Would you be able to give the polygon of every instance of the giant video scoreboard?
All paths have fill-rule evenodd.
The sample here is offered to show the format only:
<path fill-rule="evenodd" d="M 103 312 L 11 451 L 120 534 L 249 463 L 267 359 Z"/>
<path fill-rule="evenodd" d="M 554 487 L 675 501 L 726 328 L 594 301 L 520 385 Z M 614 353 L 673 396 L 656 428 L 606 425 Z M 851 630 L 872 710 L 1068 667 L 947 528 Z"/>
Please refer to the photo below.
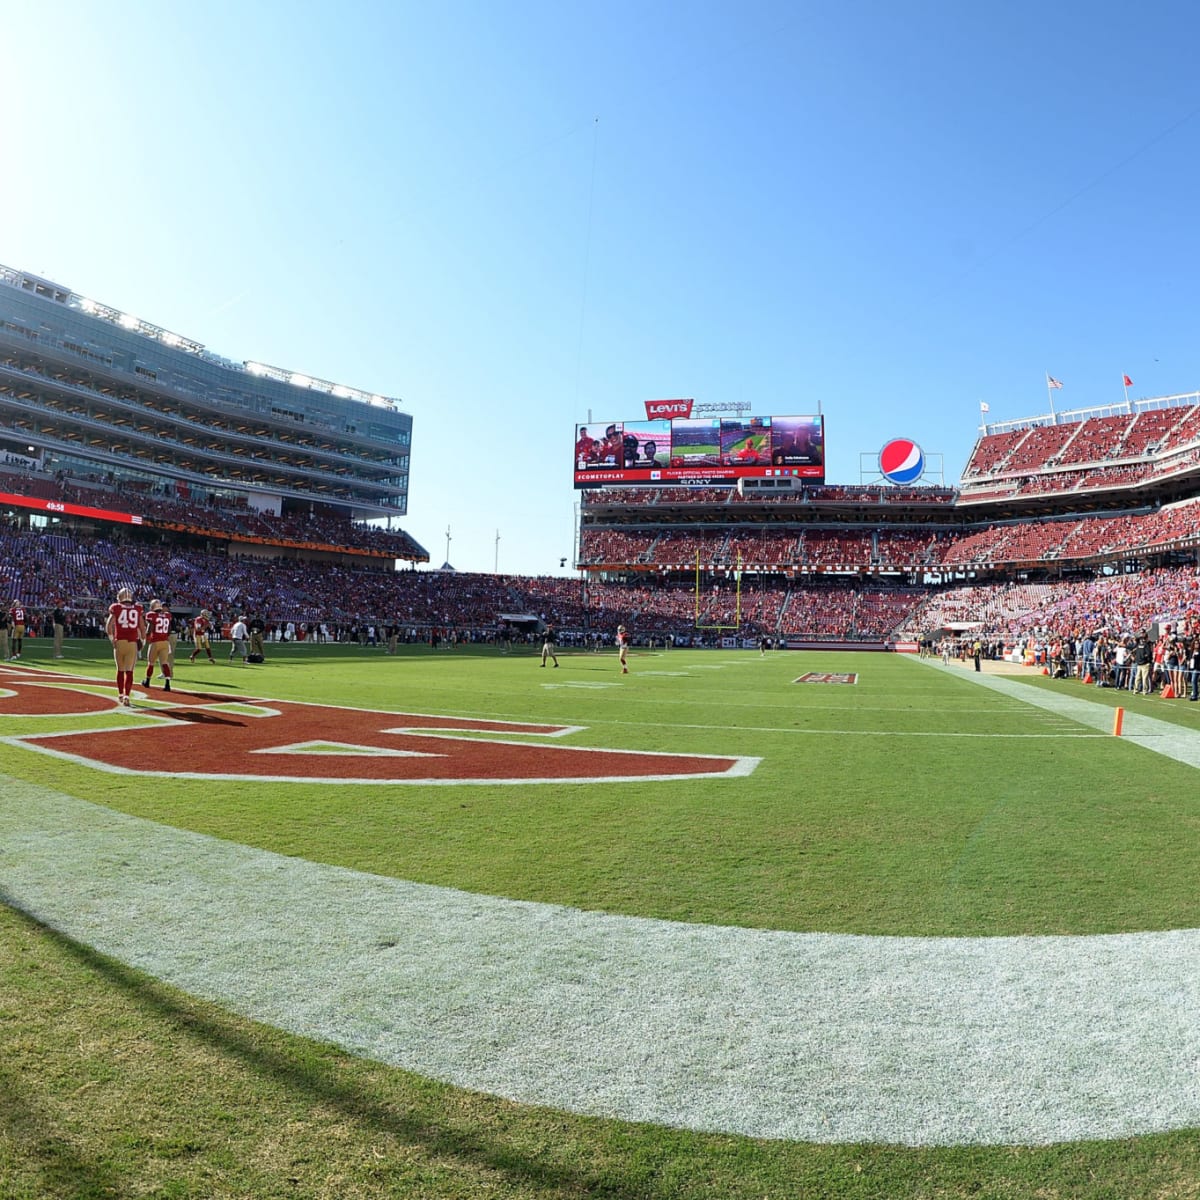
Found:
<path fill-rule="evenodd" d="M 649 416 L 644 420 L 604 422 L 575 426 L 574 484 L 577 489 L 612 484 L 697 485 L 730 483 L 742 478 L 794 478 L 823 484 L 825 472 L 824 424 L 822 415 L 693 418 L 689 416 Z M 686 404 L 690 415 L 690 402 L 647 402 L 647 411 Z"/>

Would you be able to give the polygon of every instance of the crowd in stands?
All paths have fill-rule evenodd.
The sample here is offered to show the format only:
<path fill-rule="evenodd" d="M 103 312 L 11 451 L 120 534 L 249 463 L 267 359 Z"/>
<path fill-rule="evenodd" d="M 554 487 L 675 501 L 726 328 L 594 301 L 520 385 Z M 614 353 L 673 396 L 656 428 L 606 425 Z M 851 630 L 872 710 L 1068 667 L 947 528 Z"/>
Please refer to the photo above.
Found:
<path fill-rule="evenodd" d="M 800 487 L 772 489 L 748 489 L 742 494 L 736 486 L 706 487 L 612 487 L 583 490 L 584 508 L 616 506 L 670 507 L 692 505 L 761 504 L 796 504 L 815 505 L 827 503 L 867 505 L 912 504 L 952 507 L 957 495 L 955 488 L 934 485 L 920 486 L 806 484 Z"/>
<path fill-rule="evenodd" d="M 34 530 L 0 529 L 0 599 L 16 598 L 35 611 L 66 608 L 73 628 L 98 631 L 107 605 L 120 587 L 129 586 L 141 600 L 159 597 L 181 613 L 207 608 L 220 615 L 257 614 L 272 623 L 312 629 L 325 625 L 336 636 L 367 623 L 401 627 L 410 637 L 425 637 L 434 628 L 468 641 L 493 635 L 513 613 L 566 631 L 609 630 L 623 623 L 642 638 L 691 635 L 695 627 L 740 627 L 743 633 L 818 638 L 876 640 L 952 623 L 977 623 L 992 635 L 1009 638 L 1047 629 L 1105 628 L 1134 631 L 1154 620 L 1198 619 L 1200 586 L 1195 568 L 1173 568 L 1070 582 L 957 587 L 932 593 L 922 588 L 890 588 L 870 579 L 743 577 L 739 596 L 737 572 L 716 573 L 700 587 L 649 571 L 639 583 L 407 570 L 398 572 L 332 562 L 273 561 L 159 546 L 118 534 L 100 539 Z M 1172 531 L 1174 513 L 1153 514 L 1164 532 Z"/>
<path fill-rule="evenodd" d="M 800 563 L 809 567 L 825 567 L 837 569 L 853 569 L 870 563 L 873 549 L 873 537 L 870 531 L 848 532 L 837 530 L 806 530 L 802 535 L 800 545 Z"/>
<path fill-rule="evenodd" d="M 409 535 L 349 521 L 332 515 L 314 513 L 279 515 L 257 511 L 240 502 L 211 496 L 206 502 L 153 493 L 116 478 L 79 480 L 18 469 L 0 468 L 0 492 L 141 516 L 143 526 L 192 531 L 220 539 L 251 539 L 281 545 L 330 547 L 334 549 L 413 561 L 427 557 Z"/>
<path fill-rule="evenodd" d="M 1005 561 L 1022 562 L 1054 559 L 1058 557 L 1061 546 L 1072 528 L 1072 522 L 1025 522 L 1008 526 L 1004 530 L 1003 547 L 1000 557 Z"/>
<path fill-rule="evenodd" d="M 878 528 L 873 532 L 829 528 L 696 531 L 696 525 L 683 532 L 584 527 L 581 546 L 581 566 L 651 566 L 681 569 L 694 566 L 698 555 L 702 568 L 763 567 L 779 570 L 864 572 L 870 570 L 929 571 L 1011 563 L 1055 562 L 1173 548 L 1200 540 L 1200 500 L 1196 500 L 1136 514 L 997 524 L 969 532 Z"/>
<path fill-rule="evenodd" d="M 1200 403 L 1179 406 L 1043 423 L 980 437 L 963 474 L 960 502 L 1016 496 L 1127 487 L 1188 470 L 1200 462 Z"/>
<path fill-rule="evenodd" d="M 1063 470 L 1028 476 L 1019 480 L 1014 495 L 1031 495 L 1070 491 L 1083 485 L 1092 486 L 1093 472 L 1078 470 Z"/>
<path fill-rule="evenodd" d="M 944 547 L 955 534 L 903 529 L 873 531 L 818 528 L 788 530 L 765 526 L 756 530 L 737 529 L 696 532 L 694 526 L 687 531 L 633 531 L 592 526 L 583 530 L 580 563 L 586 566 L 646 565 L 679 569 L 695 566 L 698 555 L 701 567 L 708 569 L 729 567 L 861 572 L 873 567 L 895 570 L 914 570 L 940 563 Z"/>
<path fill-rule="evenodd" d="M 1157 464 L 1154 473 L 1156 477 L 1174 476 L 1188 473 L 1200 460 L 1200 446 L 1193 445 L 1164 455 Z"/>
<path fill-rule="evenodd" d="M 945 658 L 956 650 L 961 657 L 981 648 L 981 656 L 1030 663 L 1052 677 L 1168 698 L 1200 700 L 1200 570 L 1192 565 L 1059 583 L 960 587 L 932 596 L 911 613 L 898 637 L 909 636 L 925 649 L 940 643 Z"/>
<path fill-rule="evenodd" d="M 1050 460 L 1051 465 L 1065 466 L 1075 463 L 1095 463 L 1114 458 L 1127 451 L 1129 433 L 1138 418 L 1125 415 L 1096 417 L 1079 423 L 1077 431 L 1057 457 Z"/>
<path fill-rule="evenodd" d="M 611 564 L 631 564 L 647 562 L 654 539 L 643 533 L 633 533 L 620 530 L 590 528 L 584 530 L 581 540 L 580 563 L 586 565 Z"/>
<path fill-rule="evenodd" d="M 913 569 L 939 560 L 941 555 L 938 535 L 924 531 L 895 530 L 883 529 L 875 534 L 875 557 L 879 565 L 884 568 Z"/>
<path fill-rule="evenodd" d="M 1041 611 L 1045 601 L 1052 591 L 1052 585 L 1047 583 L 1005 583 L 986 585 L 963 585 L 931 593 L 909 616 L 901 627 L 901 635 L 912 637 L 925 630 L 937 630 L 969 625 L 994 633 L 1009 628 L 1010 623 L 1031 613 Z"/>
<path fill-rule="evenodd" d="M 1200 574 L 1195 567 L 1178 567 L 1068 581 L 961 586 L 930 594 L 897 631 L 900 636 L 967 623 L 979 629 L 987 636 L 1013 641 L 1026 636 L 1106 631 L 1122 634 L 1140 634 L 1158 620 L 1174 624 L 1200 621 Z"/>
<path fill-rule="evenodd" d="M 565 629 L 623 624 L 650 634 L 690 629 L 697 621 L 695 583 L 685 575 L 645 571 L 638 584 L 373 569 L 372 560 L 316 562 L 288 558 L 271 560 L 160 545 L 118 527 L 102 538 L 17 528 L 0 530 L 0 592 L 36 608 L 65 607 L 85 617 L 101 613 L 122 585 L 144 599 L 156 596 L 187 612 L 205 608 L 221 613 L 239 609 L 299 625 L 327 623 L 337 627 L 369 620 L 415 628 L 495 629 L 500 613 L 527 614 Z M 788 581 L 782 572 L 741 576 L 740 620 L 747 631 L 837 637 L 884 636 L 925 593 L 889 589 L 864 576 L 854 582 L 800 573 Z M 1094 557 L 1137 545 L 1200 542 L 1200 501 L 1147 514 L 994 527 L 949 544 L 963 562 L 1054 553 Z M 725 567 L 713 566 L 700 594 L 699 623 L 710 627 L 738 623 L 737 560 L 727 558 Z M 814 546 L 832 562 L 853 555 L 884 557 L 883 536 L 872 551 L 869 534 L 807 531 L 803 549 L 812 561 Z M 922 554 L 927 534 L 912 532 L 887 553 Z M 960 599 L 953 610 L 934 614 L 939 619 L 968 619 Z M 926 548 L 941 552 L 946 540 L 936 538 Z M 1046 592 L 1039 592 L 1035 604 L 1044 607 Z M 1153 576 L 1114 576 L 1119 581 Z M 1104 579 L 1097 587 L 1119 586 Z"/>
<path fill-rule="evenodd" d="M 659 566 L 687 568 L 698 561 L 703 565 L 710 565 L 725 560 L 725 548 L 728 538 L 724 530 L 705 531 L 698 533 L 670 531 L 660 533 L 653 541 L 649 554 L 644 560 Z"/>
<path fill-rule="evenodd" d="M 1017 445 L 1026 435 L 1026 429 L 1015 429 L 996 434 L 983 435 L 977 443 L 964 472 L 964 478 L 991 476 L 996 473 Z"/>
<path fill-rule="evenodd" d="M 966 504 L 992 499 L 1007 499 L 1022 496 L 1094 492 L 1105 489 L 1129 488 L 1152 479 L 1162 478 L 1168 471 L 1162 466 L 1142 462 L 1121 464 L 1083 470 L 1046 471 L 1037 474 L 986 481 L 966 486 L 961 500 Z M 1185 469 L 1200 461 L 1200 452 L 1188 456 L 1187 463 L 1177 464 L 1171 469 Z"/>
<path fill-rule="evenodd" d="M 785 636 L 819 639 L 858 639 L 874 641 L 884 640 L 922 600 L 925 594 L 922 590 L 867 588 L 834 585 L 793 589 L 788 596 L 780 618 L 779 632 Z"/>
<path fill-rule="evenodd" d="M 663 489 L 638 487 L 612 487 L 608 488 L 584 489 L 581 497 L 584 507 L 624 505 L 651 505 L 656 504 Z M 688 489 L 679 489 L 684 493 Z"/>
<path fill-rule="evenodd" d="M 1156 474 L 1153 464 L 1142 462 L 1104 467 L 1081 473 L 1074 486 L 1074 490 L 1094 490 L 1104 488 L 1130 487 L 1150 479 Z"/>
<path fill-rule="evenodd" d="M 1188 545 L 1200 540 L 1200 501 L 1194 500 L 1145 513 L 993 526 L 947 542 L 942 561 L 947 567 L 975 563 L 997 563 L 1085 559 L 1108 555 L 1114 556 Z"/>
<path fill-rule="evenodd" d="M 1051 589 L 1040 612 L 1027 617 L 1025 623 L 1045 632 L 1054 629 L 1107 629 L 1124 633 L 1144 631 L 1151 623 L 1160 619 L 1172 622 L 1182 619 L 1194 622 L 1200 612 L 1200 583 L 1194 568 L 1181 567 L 1100 578 Z M 1010 621 L 1009 631 L 1016 631 Z"/>
<path fill-rule="evenodd" d="M 723 557 L 726 564 L 759 565 L 771 567 L 782 567 L 798 561 L 799 543 L 797 534 L 765 528 L 761 532 L 737 531 L 731 534 L 723 549 Z"/>
<path fill-rule="evenodd" d="M 723 486 L 719 487 L 664 488 L 658 492 L 657 502 L 666 505 L 682 504 L 705 505 L 719 505 L 731 503 L 738 498 L 737 487 Z"/>
<path fill-rule="evenodd" d="M 816 638 L 832 638 L 848 636 L 853 626 L 854 593 L 852 589 L 843 587 L 797 591 L 790 595 L 781 615 L 780 632 L 786 636 L 804 635 Z"/>
<path fill-rule="evenodd" d="M 337 562 L 262 559 L 157 545 L 116 531 L 104 539 L 26 529 L 0 529 L 0 598 L 16 598 L 36 612 L 64 607 L 73 630 L 99 633 L 107 606 L 120 588 L 128 586 L 141 601 L 159 598 L 180 614 L 207 608 L 220 618 L 242 613 L 303 630 L 325 627 L 337 638 L 364 624 L 399 627 L 415 636 L 436 629 L 466 641 L 492 635 L 511 617 L 533 618 L 567 632 L 626 625 L 640 636 L 691 635 L 696 627 L 740 627 L 746 633 L 806 633 L 827 637 L 883 637 L 908 603 L 871 586 L 836 585 L 818 589 L 815 602 L 804 585 L 761 575 L 739 587 L 735 569 L 718 573 L 700 588 L 650 572 L 638 584 L 409 570 L 396 572 Z"/>
<path fill-rule="evenodd" d="M 1042 467 L 1062 450 L 1080 427 L 1079 422 L 1059 425 L 1055 424 L 1033 426 L 1013 449 L 1001 469 L 1006 473 L 1018 474 L 1027 473 Z"/>
<path fill-rule="evenodd" d="M 1165 454 L 1191 444 L 1200 438 L 1200 405 L 1193 405 L 1184 410 L 1185 414 L 1182 419 L 1168 427 L 1158 446 L 1159 452 Z"/>

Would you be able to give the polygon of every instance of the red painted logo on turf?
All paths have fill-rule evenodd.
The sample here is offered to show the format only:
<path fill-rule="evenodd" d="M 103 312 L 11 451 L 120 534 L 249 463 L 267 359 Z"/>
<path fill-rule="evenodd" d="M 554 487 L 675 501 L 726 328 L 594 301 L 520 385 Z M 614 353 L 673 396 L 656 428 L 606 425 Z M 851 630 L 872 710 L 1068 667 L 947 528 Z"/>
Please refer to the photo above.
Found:
<path fill-rule="evenodd" d="M 799 683 L 852 684 L 857 684 L 857 673 L 837 673 L 809 672 L 797 678 L 794 682 Z"/>
<path fill-rule="evenodd" d="M 112 772 L 169 776 L 254 780 L 430 784 L 632 781 L 746 775 L 758 764 L 755 758 L 661 753 L 560 745 L 512 738 L 552 737 L 578 731 L 577 727 L 386 712 L 196 693 L 153 693 L 155 707 L 136 710 L 132 725 L 112 695 L 95 694 L 99 682 L 10 669 L 0 672 L 0 719 L 111 711 L 122 718 L 120 726 L 102 730 L 14 734 L 0 740 Z"/>

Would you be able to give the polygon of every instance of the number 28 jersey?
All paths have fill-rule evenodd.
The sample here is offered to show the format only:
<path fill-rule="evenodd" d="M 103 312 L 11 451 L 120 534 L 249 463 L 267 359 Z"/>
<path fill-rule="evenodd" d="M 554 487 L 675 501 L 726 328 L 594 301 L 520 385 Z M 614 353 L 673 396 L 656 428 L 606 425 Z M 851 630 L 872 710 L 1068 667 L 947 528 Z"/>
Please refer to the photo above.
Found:
<path fill-rule="evenodd" d="M 153 643 L 164 642 L 168 640 L 173 620 L 171 613 L 165 609 L 159 609 L 146 613 L 146 619 L 148 634 L 148 642 Z"/>

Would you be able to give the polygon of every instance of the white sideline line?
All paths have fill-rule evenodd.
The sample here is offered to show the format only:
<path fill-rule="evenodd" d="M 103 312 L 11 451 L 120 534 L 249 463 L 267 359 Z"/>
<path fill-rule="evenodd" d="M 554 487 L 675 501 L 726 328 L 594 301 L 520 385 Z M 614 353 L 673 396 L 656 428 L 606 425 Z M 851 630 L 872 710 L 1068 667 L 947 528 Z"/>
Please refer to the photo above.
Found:
<path fill-rule="evenodd" d="M 770 727 L 715 725 L 666 722 L 656 722 L 656 727 L 664 729 L 686 729 L 708 731 L 762 732 L 775 734 L 832 735 L 875 737 L 983 738 L 1053 739 L 1074 738 L 1095 738 L 1103 735 L 1081 731 L 1065 732 L 1047 733 L 1001 733 L 990 731 L 969 732 L 880 730 L 868 729 L 836 729 L 817 726 L 803 727 Z M 603 724 L 629 726 L 644 728 L 646 723 L 616 720 L 603 722 Z"/>
<path fill-rule="evenodd" d="M 816 1142 L 885 1142 L 915 1145 L 1040 1144 L 1086 1138 L 1113 1138 L 1200 1125 L 1200 930 L 1080 937 L 921 938 L 807 934 L 682 924 L 499 899 L 374 876 L 274 854 L 132 817 L 0 775 L 0 899 L 104 953 L 250 1017 L 421 1074 L 529 1104 L 677 1127 Z"/>
<path fill-rule="evenodd" d="M 1023 711 L 1024 706 L 1016 700 L 1010 703 L 979 707 L 957 706 L 944 708 L 922 706 L 920 713 L 944 713 L 982 715 L 991 717 L 1014 715 Z M 821 704 L 819 712 L 877 712 L 900 716 L 915 711 L 910 707 Z M 580 726 L 592 730 L 609 725 L 630 725 L 645 729 L 647 722 L 614 720 L 594 715 L 572 719 Z M 660 727 L 732 730 L 757 728 L 731 724 L 713 725 L 666 722 L 656 717 L 653 724 Z M 503 720 L 498 714 L 464 710 L 447 709 L 444 715 L 477 720 Z M 741 705 L 728 703 L 722 698 L 722 708 L 779 709 L 779 704 L 761 703 Z M 679 703 L 674 698 L 665 702 L 660 700 L 649 702 L 660 712 L 665 703 L 675 706 Z M 817 710 L 798 707 L 792 710 L 798 715 Z M 686 702 L 681 706 L 695 706 L 712 707 L 711 699 L 702 705 Z M 629 705 L 624 696 L 621 701 L 623 708 Z M 546 684 L 542 687 L 571 686 Z M 764 731 L 775 731 L 764 727 Z"/>
<path fill-rule="evenodd" d="M 832 736 L 928 738 L 1033 739 L 1089 739 L 1104 736 L 1098 733 L 1083 732 L 1021 733 L 922 731 L 911 731 L 825 728 L 817 726 L 799 727 L 714 726 L 709 725 L 656 722 L 656 728 L 748 732 L 813 736 Z M 610 721 L 603 724 L 620 725 L 631 725 L 644 728 L 644 722 Z"/>
<path fill-rule="evenodd" d="M 998 676 L 947 667 L 927 658 L 923 663 L 933 669 L 951 674 L 991 690 L 1074 721 L 1087 727 L 1111 733 L 1115 716 L 1115 706 L 1090 700 L 1080 695 L 1048 690 L 1021 682 L 1020 677 Z M 1181 725 L 1125 709 L 1121 741 L 1131 743 L 1189 766 L 1200 767 L 1200 733 Z M 1059 681 L 1066 688 L 1087 692 L 1089 687 L 1075 681 Z"/>

